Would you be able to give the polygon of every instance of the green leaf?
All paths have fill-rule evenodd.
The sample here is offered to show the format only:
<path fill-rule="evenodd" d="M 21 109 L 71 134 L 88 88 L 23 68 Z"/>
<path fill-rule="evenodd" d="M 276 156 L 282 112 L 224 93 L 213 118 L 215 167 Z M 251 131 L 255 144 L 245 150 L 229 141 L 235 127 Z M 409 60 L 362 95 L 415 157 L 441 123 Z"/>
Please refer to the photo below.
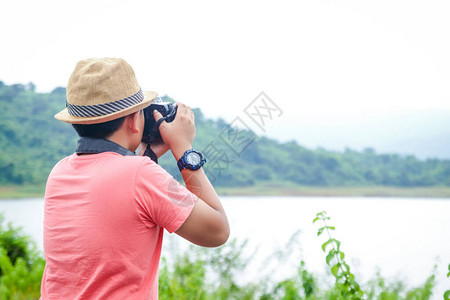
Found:
<path fill-rule="evenodd" d="M 340 249 L 340 243 L 341 245 L 340 241 L 333 239 L 335 242 L 337 247 L 337 251 L 341 250 Z"/>
<path fill-rule="evenodd" d="M 313 221 L 313 223 L 314 223 L 319 220 L 320 220 L 320 217 L 316 217 Z"/>
<path fill-rule="evenodd" d="M 331 273 L 336 277 L 338 277 L 339 267 L 340 269 L 340 263 L 338 263 L 331 268 Z"/>
<path fill-rule="evenodd" d="M 335 227 L 333 226 L 326 226 L 326 228 L 328 228 L 330 230 L 335 230 Z"/>
<path fill-rule="evenodd" d="M 317 235 L 318 236 L 320 236 L 323 232 L 325 228 L 326 227 L 321 227 L 323 228 L 319 228 Z"/>
<path fill-rule="evenodd" d="M 350 272 L 350 268 L 348 264 L 345 262 L 343 262 L 343 264 L 346 270 L 346 272 Z"/>
<path fill-rule="evenodd" d="M 327 212 L 323 211 L 316 214 L 316 219 L 323 219 L 324 215 L 326 215 L 326 213 Z"/>
<path fill-rule="evenodd" d="M 335 256 L 334 249 L 332 249 L 328 255 L 326 257 L 326 261 L 327 265 L 330 265 L 330 263 L 334 257 Z"/>
<path fill-rule="evenodd" d="M 340 259 L 343 260 L 345 256 L 344 252 L 340 252 Z"/>
<path fill-rule="evenodd" d="M 326 250 L 326 247 L 335 239 L 329 239 L 329 240 L 322 244 L 322 249 L 325 253 Z"/>
<path fill-rule="evenodd" d="M 447 290 L 444 294 L 444 300 L 449 300 L 450 298 L 450 290 Z"/>

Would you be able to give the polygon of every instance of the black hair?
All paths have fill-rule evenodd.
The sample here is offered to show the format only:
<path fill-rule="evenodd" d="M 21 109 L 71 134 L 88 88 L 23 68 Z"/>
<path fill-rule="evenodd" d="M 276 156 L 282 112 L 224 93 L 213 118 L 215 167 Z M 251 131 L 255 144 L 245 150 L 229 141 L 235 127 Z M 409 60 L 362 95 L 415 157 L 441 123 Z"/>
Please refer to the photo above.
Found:
<path fill-rule="evenodd" d="M 93 124 L 72 124 L 72 125 L 80 137 L 104 138 L 106 138 L 110 136 L 121 127 L 126 117 L 126 116 L 113 120 L 101 123 Z"/>

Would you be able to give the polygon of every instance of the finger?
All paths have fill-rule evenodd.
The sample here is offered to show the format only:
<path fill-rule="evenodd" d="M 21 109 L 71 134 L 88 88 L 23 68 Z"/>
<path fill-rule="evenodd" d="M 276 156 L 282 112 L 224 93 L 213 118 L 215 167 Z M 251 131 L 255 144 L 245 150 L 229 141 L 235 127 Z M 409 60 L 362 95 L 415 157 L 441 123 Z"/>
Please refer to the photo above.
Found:
<path fill-rule="evenodd" d="M 178 107 L 179 108 L 185 109 L 186 105 L 185 104 L 181 102 L 178 102 L 176 103 Z"/>
<path fill-rule="evenodd" d="M 177 110 L 177 112 L 175 118 L 176 118 L 180 115 L 184 115 L 186 111 L 186 105 L 184 103 L 180 102 L 176 102 Z"/>
<path fill-rule="evenodd" d="M 153 112 L 153 114 L 155 121 L 157 121 L 163 117 L 161 113 L 155 109 Z"/>

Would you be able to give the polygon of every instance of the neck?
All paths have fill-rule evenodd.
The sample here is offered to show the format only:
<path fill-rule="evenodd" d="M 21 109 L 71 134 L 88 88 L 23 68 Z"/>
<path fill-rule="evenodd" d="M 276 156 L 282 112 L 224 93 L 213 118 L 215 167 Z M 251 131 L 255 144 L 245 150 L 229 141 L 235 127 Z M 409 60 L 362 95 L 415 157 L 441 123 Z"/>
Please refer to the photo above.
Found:
<path fill-rule="evenodd" d="M 139 135 L 140 131 L 136 124 L 137 124 L 136 117 L 139 117 L 138 113 L 133 113 L 135 114 L 130 115 L 125 118 L 124 122 L 121 127 L 116 130 L 113 134 L 106 138 L 106 139 L 115 143 L 132 152 L 135 152 L 139 145 L 142 138 L 142 134 Z"/>
<path fill-rule="evenodd" d="M 111 136 L 106 138 L 106 139 L 119 145 L 133 152 L 137 149 L 132 149 L 132 148 L 128 140 L 121 138 L 115 135 L 113 135 Z"/>
<path fill-rule="evenodd" d="M 131 132 L 124 126 L 123 126 L 115 132 L 110 136 L 106 138 L 106 139 L 115 143 L 133 152 L 135 152 L 138 147 L 140 143 L 140 141 L 139 137 Z"/>

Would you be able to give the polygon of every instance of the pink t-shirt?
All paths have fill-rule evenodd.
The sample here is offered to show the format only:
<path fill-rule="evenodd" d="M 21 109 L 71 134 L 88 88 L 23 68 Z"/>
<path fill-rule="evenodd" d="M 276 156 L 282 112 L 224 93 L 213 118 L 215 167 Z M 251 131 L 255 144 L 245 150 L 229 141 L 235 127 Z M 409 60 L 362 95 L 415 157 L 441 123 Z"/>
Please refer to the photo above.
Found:
<path fill-rule="evenodd" d="M 112 152 L 80 156 L 74 154 L 60 161 L 54 168 L 48 178 L 45 197 L 44 230 L 44 249 L 46 264 L 41 287 L 41 299 L 158 299 L 158 271 L 164 228 L 171 233 L 177 230 L 185 221 L 194 207 L 197 197 L 176 181 L 173 177 L 147 157 L 137 156 L 125 156 Z"/>

